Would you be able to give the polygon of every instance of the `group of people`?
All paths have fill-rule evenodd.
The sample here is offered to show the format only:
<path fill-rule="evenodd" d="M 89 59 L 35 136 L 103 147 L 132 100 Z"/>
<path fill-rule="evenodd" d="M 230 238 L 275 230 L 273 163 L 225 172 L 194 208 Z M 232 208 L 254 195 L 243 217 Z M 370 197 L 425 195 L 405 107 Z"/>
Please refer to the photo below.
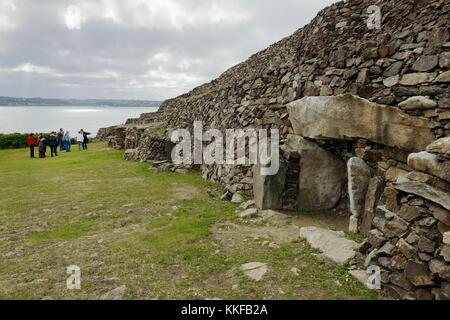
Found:
<path fill-rule="evenodd" d="M 31 133 L 28 137 L 27 144 L 30 150 L 30 157 L 35 159 L 35 147 L 38 147 L 39 154 L 39 158 L 46 158 L 47 146 L 50 147 L 51 157 L 58 157 L 58 146 L 60 152 L 71 152 L 71 136 L 69 131 L 65 131 L 61 128 L 58 133 L 52 131 L 48 137 L 42 133 L 38 135 L 37 140 L 35 134 Z M 89 142 L 88 136 L 92 133 L 85 132 L 82 128 L 78 133 L 76 137 L 79 151 L 87 150 L 87 146 Z"/>

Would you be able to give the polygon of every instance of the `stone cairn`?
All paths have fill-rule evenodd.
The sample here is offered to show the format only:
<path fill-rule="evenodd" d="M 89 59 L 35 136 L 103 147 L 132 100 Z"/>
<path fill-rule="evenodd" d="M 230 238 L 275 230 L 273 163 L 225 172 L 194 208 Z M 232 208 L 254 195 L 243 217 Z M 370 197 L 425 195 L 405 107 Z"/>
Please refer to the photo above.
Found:
<path fill-rule="evenodd" d="M 257 209 L 300 211 L 341 209 L 350 212 L 350 231 L 359 232 L 368 238 L 359 249 L 361 264 L 379 266 L 382 270 L 383 289 L 394 299 L 450 299 L 449 256 L 450 206 L 450 89 L 450 2 L 446 0 L 413 1 L 407 0 L 377 1 L 383 15 L 381 29 L 367 29 L 367 8 L 375 3 L 368 0 L 351 0 L 336 3 L 320 12 L 307 26 L 223 73 L 220 77 L 183 95 L 163 102 L 158 112 L 128 120 L 125 124 L 100 130 L 98 137 L 108 141 L 112 148 L 125 149 L 125 159 L 139 161 L 156 161 L 152 170 L 167 171 L 188 170 L 169 163 L 172 143 L 168 139 L 171 131 L 180 128 L 192 130 L 194 121 L 202 121 L 205 129 L 212 128 L 222 130 L 239 128 L 279 129 L 281 136 L 281 169 L 278 175 L 262 177 L 255 173 L 259 170 L 250 166 L 201 165 L 200 169 L 204 178 L 222 185 L 227 199 L 243 194 L 254 198 Z"/>

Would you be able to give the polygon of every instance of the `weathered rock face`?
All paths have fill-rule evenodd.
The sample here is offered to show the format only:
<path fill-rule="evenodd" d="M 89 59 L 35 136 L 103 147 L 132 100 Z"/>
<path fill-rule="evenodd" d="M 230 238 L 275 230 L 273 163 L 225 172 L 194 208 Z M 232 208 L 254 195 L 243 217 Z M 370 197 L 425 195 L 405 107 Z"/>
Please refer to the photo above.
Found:
<path fill-rule="evenodd" d="M 441 190 L 420 182 L 414 181 L 404 181 L 399 183 L 394 184 L 393 187 L 398 190 L 403 192 L 417 195 L 440 205 L 450 211 L 450 194 Z"/>
<path fill-rule="evenodd" d="M 363 235 L 367 235 L 371 228 L 373 221 L 377 205 L 382 194 L 384 189 L 384 181 L 379 177 L 375 177 L 370 180 L 367 191 L 365 199 L 365 205 L 360 228 L 359 229 Z"/>
<path fill-rule="evenodd" d="M 398 105 L 402 110 L 414 110 L 429 109 L 433 109 L 438 107 L 436 106 L 438 106 L 436 102 L 426 97 L 418 96 L 414 97 L 412 97 L 406 100 Z"/>
<path fill-rule="evenodd" d="M 354 219 L 358 219 L 364 214 L 365 200 L 367 191 L 372 174 L 372 170 L 361 158 L 354 157 L 349 160 L 347 164 L 348 178 L 348 190 L 350 206 L 350 210 Z M 357 225 L 350 228 L 350 231 L 354 232 L 358 232 Z"/>
<path fill-rule="evenodd" d="M 345 163 L 335 155 L 324 149 L 315 143 L 302 138 L 299 143 L 300 165 L 299 190 L 298 199 L 298 208 L 301 210 L 325 210 L 334 208 L 338 203 L 342 194 L 343 187 L 347 180 Z"/>
<path fill-rule="evenodd" d="M 334 208 L 341 198 L 344 186 L 347 180 L 345 164 L 342 160 L 334 154 L 324 149 L 314 142 L 299 136 L 293 135 L 288 135 L 286 143 L 282 148 L 283 151 L 291 156 L 295 156 L 295 159 L 299 159 L 297 163 L 299 170 L 297 208 L 301 210 L 326 210 Z"/>
<path fill-rule="evenodd" d="M 430 145 L 428 146 L 426 150 L 431 153 L 439 154 L 443 156 L 448 157 L 450 160 L 450 137 L 446 137 L 448 138 L 443 138 L 436 141 Z"/>
<path fill-rule="evenodd" d="M 254 181 L 253 185 L 253 189 L 255 201 L 257 208 L 264 210 L 268 209 L 277 210 L 282 208 L 282 197 L 285 183 L 286 175 L 286 168 L 284 164 L 281 164 L 279 170 L 277 174 L 271 176 L 261 175 L 261 165 L 256 165 L 254 168 L 253 177 Z"/>
<path fill-rule="evenodd" d="M 450 161 L 440 162 L 437 155 L 426 152 L 422 152 L 418 153 L 414 153 L 409 156 L 408 161 L 408 165 L 415 170 L 432 174 L 433 175 L 442 179 L 450 182 Z"/>
<path fill-rule="evenodd" d="M 122 125 L 118 125 L 120 126 L 115 126 L 107 128 L 101 129 L 97 134 L 97 138 L 101 140 L 105 140 L 108 141 L 109 148 L 110 147 L 116 149 L 124 149 L 125 147 L 126 131 L 126 126 Z"/>
<path fill-rule="evenodd" d="M 325 258 L 339 265 L 342 265 L 346 263 L 355 256 L 358 245 L 357 243 L 346 238 L 344 233 L 313 227 L 306 227 L 300 229 L 300 236 L 306 239 L 312 248 L 319 250 L 323 254 Z"/>
<path fill-rule="evenodd" d="M 450 229 L 444 226 L 450 223 L 450 211 L 446 210 L 449 193 L 427 184 L 428 178 L 419 173 L 412 172 L 404 176 L 400 177 L 396 183 L 390 183 L 384 192 L 382 200 L 386 205 L 378 205 L 368 236 L 369 245 L 365 250 L 372 264 L 380 266 L 385 274 L 389 275 L 384 287 L 390 296 L 397 299 L 437 299 L 445 295 L 441 283 L 448 282 L 450 265 L 446 259 L 445 231 Z"/>
<path fill-rule="evenodd" d="M 305 97 L 288 105 L 288 109 L 294 132 L 299 135 L 313 139 L 334 139 L 345 140 L 363 138 L 384 145 L 412 151 L 423 150 L 436 139 L 428 119 L 409 116 L 397 109 L 377 104 L 361 98 L 350 95 L 343 95 L 332 97 Z"/>

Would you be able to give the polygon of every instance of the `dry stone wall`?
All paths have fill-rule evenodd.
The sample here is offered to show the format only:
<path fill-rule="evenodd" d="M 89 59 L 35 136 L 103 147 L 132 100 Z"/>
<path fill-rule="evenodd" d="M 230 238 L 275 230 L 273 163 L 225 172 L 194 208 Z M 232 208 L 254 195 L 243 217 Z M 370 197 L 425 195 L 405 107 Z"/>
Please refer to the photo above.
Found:
<path fill-rule="evenodd" d="M 432 103 L 418 108 L 408 107 L 401 109 L 414 116 L 424 116 L 434 121 L 433 132 L 437 138 L 450 134 L 450 117 L 448 84 L 450 72 L 448 65 L 450 51 L 449 34 L 449 2 L 444 0 L 420 1 L 381 1 L 353 0 L 335 4 L 321 11 L 313 21 L 293 34 L 227 71 L 218 78 L 179 97 L 165 101 L 156 115 L 143 114 L 140 118 L 127 121 L 127 126 L 145 125 L 153 121 L 163 121 L 166 132 L 176 128 L 192 128 L 194 120 L 202 121 L 204 126 L 224 130 L 228 128 L 278 128 L 284 138 L 293 131 L 286 107 L 288 103 L 306 96 L 330 96 L 351 93 L 375 102 L 396 107 L 407 99 L 413 97 L 429 97 Z M 214 166 L 202 166 L 204 176 L 232 189 L 252 195 L 251 167 L 233 168 Z M 366 23 L 368 16 L 367 9 L 371 4 L 380 6 L 383 16 L 381 29 L 368 30 Z M 287 199 L 289 195 L 297 195 L 296 191 L 289 188 L 286 192 L 286 208 L 295 209 L 295 199 Z M 158 155 L 146 150 L 138 153 L 146 160 Z M 295 172 L 287 172 L 287 181 L 295 180 Z M 122 138 L 118 138 L 116 144 L 123 149 Z M 147 145 L 141 144 L 140 148 L 147 149 Z"/>
<path fill-rule="evenodd" d="M 230 128 L 279 129 L 281 134 L 282 168 L 278 176 L 262 179 L 254 174 L 253 166 L 201 165 L 203 177 L 221 184 L 230 195 L 240 192 L 256 198 L 260 206 L 293 211 L 306 208 L 304 199 L 321 199 L 314 203 L 316 209 L 347 208 L 351 214 L 350 230 L 364 234 L 368 239 L 360 249 L 360 262 L 366 265 L 378 265 L 382 271 L 383 287 L 392 297 L 402 299 L 450 299 L 450 282 L 449 275 L 450 187 L 450 89 L 450 2 L 446 0 L 351 0 L 337 3 L 323 10 L 307 25 L 293 34 L 227 71 L 218 78 L 179 97 L 165 101 L 158 112 L 128 120 L 126 124 L 101 130 L 98 135 L 109 142 L 111 147 L 127 150 L 124 158 L 137 161 L 156 160 L 168 161 L 172 145 L 169 140 L 170 131 L 180 128 L 193 129 L 193 121 L 202 121 L 204 129 L 213 128 L 223 131 Z M 378 4 L 382 13 L 381 28 L 369 30 L 366 23 L 368 18 L 367 7 Z M 324 159 L 330 162 L 328 174 L 323 177 L 313 174 L 324 167 Z"/>

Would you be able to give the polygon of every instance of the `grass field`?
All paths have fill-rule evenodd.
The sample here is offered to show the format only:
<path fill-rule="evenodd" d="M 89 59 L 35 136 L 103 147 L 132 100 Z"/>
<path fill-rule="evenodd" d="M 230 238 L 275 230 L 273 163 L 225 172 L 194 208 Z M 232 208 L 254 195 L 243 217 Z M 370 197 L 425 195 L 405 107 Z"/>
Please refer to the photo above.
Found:
<path fill-rule="evenodd" d="M 0 151 L 0 299 L 98 299 L 107 292 L 120 286 L 126 285 L 125 299 L 377 299 L 377 294 L 369 291 L 349 277 L 347 268 L 337 268 L 322 262 L 304 242 L 295 237 L 285 237 L 283 226 L 274 227 L 280 233 L 271 235 L 271 228 L 262 223 L 254 225 L 241 222 L 236 218 L 235 205 L 220 200 L 220 191 L 218 187 L 201 179 L 199 174 L 178 175 L 148 171 L 148 164 L 122 161 L 122 152 L 108 149 L 105 144 L 90 144 L 90 151 L 63 154 L 57 158 L 28 159 L 27 149 Z M 270 270 L 259 283 L 246 277 L 240 270 L 241 265 L 250 262 L 266 262 Z M 81 267 L 81 290 L 68 290 L 66 286 L 66 270 L 71 264 Z M 209 197 L 208 190 L 218 194 L 215 198 Z M 271 241 L 275 246 L 263 245 Z M 298 275 L 291 271 L 294 267 L 298 271 Z"/>

